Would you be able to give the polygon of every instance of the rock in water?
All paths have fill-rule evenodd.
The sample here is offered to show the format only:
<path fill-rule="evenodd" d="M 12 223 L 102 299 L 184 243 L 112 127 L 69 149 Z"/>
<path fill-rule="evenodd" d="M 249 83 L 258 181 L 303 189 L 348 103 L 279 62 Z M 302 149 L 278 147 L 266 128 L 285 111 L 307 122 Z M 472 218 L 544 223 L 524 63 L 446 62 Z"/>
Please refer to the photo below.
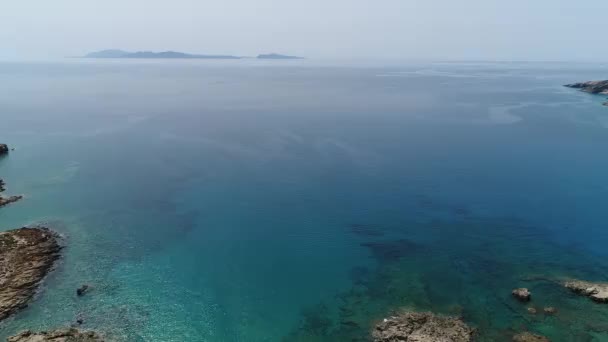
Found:
<path fill-rule="evenodd" d="M 557 309 L 554 307 L 545 307 L 543 310 L 545 314 L 550 315 L 555 315 L 557 313 Z"/>
<path fill-rule="evenodd" d="M 58 243 L 58 238 L 55 233 L 45 228 L 21 228 L 0 233 L 0 321 L 8 317 L 20 309 L 26 307 L 28 302 L 34 295 L 40 282 L 50 271 L 54 263 L 60 256 L 61 247 Z"/>
<path fill-rule="evenodd" d="M 0 155 L 3 155 L 8 154 L 9 150 L 8 146 L 5 144 L 0 144 Z"/>
<path fill-rule="evenodd" d="M 82 332 L 74 328 L 67 329 L 60 329 L 49 332 L 45 332 L 35 333 L 29 330 L 8 338 L 8 342 L 103 342 L 104 340 L 100 336 L 93 332 Z"/>
<path fill-rule="evenodd" d="M 84 284 L 76 290 L 77 296 L 82 296 L 86 293 L 87 293 L 89 289 L 89 285 Z"/>
<path fill-rule="evenodd" d="M 513 341 L 516 342 L 549 342 L 551 341 L 547 338 L 543 336 L 534 334 L 528 332 L 524 332 L 516 335 L 513 337 Z"/>
<path fill-rule="evenodd" d="M 595 94 L 608 94 L 608 79 L 603 81 L 593 81 L 564 85 L 567 87 L 579 89 L 583 91 Z"/>
<path fill-rule="evenodd" d="M 4 197 L 0 196 L 0 207 L 2 207 L 11 203 L 17 202 L 18 201 L 22 199 L 22 196 L 14 196 Z"/>
<path fill-rule="evenodd" d="M 23 198 L 21 197 L 23 196 L 9 196 L 8 198 L 0 196 L 0 207 L 4 206 L 8 204 L 16 202 Z M 0 193 L 4 191 L 5 191 L 5 185 L 6 185 L 3 179 L 0 179 Z"/>
<path fill-rule="evenodd" d="M 608 303 L 608 283 L 594 283 L 585 281 L 577 280 L 573 280 L 565 282 L 564 286 L 569 289 L 578 294 L 586 296 L 599 303 Z"/>
<path fill-rule="evenodd" d="M 519 300 L 523 302 L 527 302 L 530 301 L 531 297 L 531 292 L 526 288 L 517 288 L 512 291 L 512 295 Z"/>
<path fill-rule="evenodd" d="M 420 342 L 463 342 L 472 341 L 475 330 L 469 327 L 461 320 L 457 318 L 439 316 L 426 312 L 421 313 L 417 312 L 405 312 L 400 315 L 388 318 L 377 324 L 372 331 L 373 342 L 413 341 Z"/>

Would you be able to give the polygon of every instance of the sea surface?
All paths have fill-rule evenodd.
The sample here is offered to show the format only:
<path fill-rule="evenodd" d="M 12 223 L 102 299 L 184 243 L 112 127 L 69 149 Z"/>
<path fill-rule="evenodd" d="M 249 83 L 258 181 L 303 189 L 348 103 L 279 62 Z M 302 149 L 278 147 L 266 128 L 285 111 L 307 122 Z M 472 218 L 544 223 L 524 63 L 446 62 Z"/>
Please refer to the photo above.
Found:
<path fill-rule="evenodd" d="M 68 59 L 54 62 L 0 63 L 0 141 L 16 149 L 0 161 L 0 176 L 7 182 L 7 194 L 24 194 L 23 201 L 0 209 L 0 231 L 40 223 L 64 235 L 64 257 L 29 307 L 0 325 L 0 340 L 23 329 L 43 330 L 73 324 L 78 316 L 84 320 L 83 328 L 99 330 L 117 341 L 366 341 L 373 323 L 402 308 L 462 316 L 467 323 L 477 328 L 481 341 L 509 341 L 514 333 L 526 330 L 545 335 L 553 341 L 608 341 L 608 307 L 571 294 L 558 283 L 565 278 L 608 281 L 608 108 L 601 105 L 605 98 L 562 87 L 564 83 L 608 78 L 608 64 L 540 63 L 472 63 L 346 64 L 305 61 L 145 61 Z M 529 287 L 534 300 L 526 306 L 509 295 L 514 287 Z M 81 298 L 74 291 L 84 283 L 93 289 Z M 543 306 L 558 308 L 555 316 L 543 315 Z M 527 306 L 537 307 L 541 313 L 529 315 Z"/>

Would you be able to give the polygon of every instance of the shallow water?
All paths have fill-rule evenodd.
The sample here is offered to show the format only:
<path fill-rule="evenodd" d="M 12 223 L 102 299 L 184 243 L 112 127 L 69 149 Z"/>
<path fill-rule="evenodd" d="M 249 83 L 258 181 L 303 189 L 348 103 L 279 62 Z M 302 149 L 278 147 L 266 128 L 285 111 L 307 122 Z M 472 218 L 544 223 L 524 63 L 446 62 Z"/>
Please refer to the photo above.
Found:
<path fill-rule="evenodd" d="M 0 210 L 1 230 L 42 222 L 65 235 L 65 257 L 30 307 L 0 326 L 0 339 L 26 328 L 43 329 L 71 324 L 81 314 L 85 328 L 97 329 L 123 341 L 312 341 L 365 340 L 371 323 L 402 307 L 459 315 L 479 329 L 481 340 L 508 340 L 514 332 L 526 329 L 546 335 L 554 341 L 608 341 L 608 308 L 564 291 L 555 281 L 570 277 L 607 280 L 608 162 L 608 110 L 600 104 L 604 99 L 564 88 L 560 84 L 606 76 L 608 65 L 497 63 L 403 65 L 387 67 L 325 66 L 306 61 L 272 63 L 192 61 L 69 61 L 49 63 L 0 63 L 0 139 L 17 149 L 0 162 L 0 175 L 7 181 L 7 194 L 25 194 L 25 200 Z M 560 311 L 553 317 L 526 314 L 526 306 L 509 298 L 512 287 L 529 286 L 535 307 L 554 306 Z M 94 287 L 85 297 L 77 298 L 74 290 L 85 282 Z"/>

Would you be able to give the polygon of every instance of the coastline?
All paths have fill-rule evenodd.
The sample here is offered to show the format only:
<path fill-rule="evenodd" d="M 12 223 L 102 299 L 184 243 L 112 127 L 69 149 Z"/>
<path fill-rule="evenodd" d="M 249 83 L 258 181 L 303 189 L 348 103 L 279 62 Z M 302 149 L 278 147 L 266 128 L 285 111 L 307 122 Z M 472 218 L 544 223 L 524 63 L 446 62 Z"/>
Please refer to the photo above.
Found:
<path fill-rule="evenodd" d="M 0 233 L 0 290 L 0 321 L 9 317 L 27 306 L 38 290 L 40 284 L 52 269 L 55 263 L 60 257 L 60 252 L 62 248 L 59 243 L 59 236 L 47 228 L 29 228 L 25 227 Z"/>

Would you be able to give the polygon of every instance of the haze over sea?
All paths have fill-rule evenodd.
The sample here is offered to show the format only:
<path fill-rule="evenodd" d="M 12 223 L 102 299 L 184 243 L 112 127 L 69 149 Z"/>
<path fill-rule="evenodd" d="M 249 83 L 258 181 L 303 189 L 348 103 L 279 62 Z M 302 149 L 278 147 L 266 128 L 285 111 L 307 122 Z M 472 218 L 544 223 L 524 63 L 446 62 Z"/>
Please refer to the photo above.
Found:
<path fill-rule="evenodd" d="M 403 307 L 462 316 L 467 323 L 478 328 L 481 341 L 508 340 L 513 333 L 528 329 L 558 341 L 608 341 L 608 307 L 573 295 L 552 280 L 570 277 L 608 281 L 608 177 L 608 108 L 600 105 L 606 99 L 561 87 L 565 83 L 606 78 L 608 65 L 564 63 L 423 63 L 386 66 L 326 65 L 309 61 L 178 61 L 74 60 L 56 62 L 0 63 L 0 141 L 16 149 L 0 163 L 8 194 L 25 194 L 24 200 L 0 210 L 0 230 L 42 223 L 66 236 L 63 259 L 31 306 L 0 325 L 0 340 L 23 329 L 43 330 L 72 324 L 80 314 L 84 327 L 101 331 L 120 341 L 365 341 L 372 323 Z M 533 292 L 535 307 L 554 306 L 559 310 L 556 316 L 528 315 L 526 306 L 509 297 L 512 288 L 526 286 Z M 86 282 L 94 289 L 79 299 L 74 290 Z"/>

